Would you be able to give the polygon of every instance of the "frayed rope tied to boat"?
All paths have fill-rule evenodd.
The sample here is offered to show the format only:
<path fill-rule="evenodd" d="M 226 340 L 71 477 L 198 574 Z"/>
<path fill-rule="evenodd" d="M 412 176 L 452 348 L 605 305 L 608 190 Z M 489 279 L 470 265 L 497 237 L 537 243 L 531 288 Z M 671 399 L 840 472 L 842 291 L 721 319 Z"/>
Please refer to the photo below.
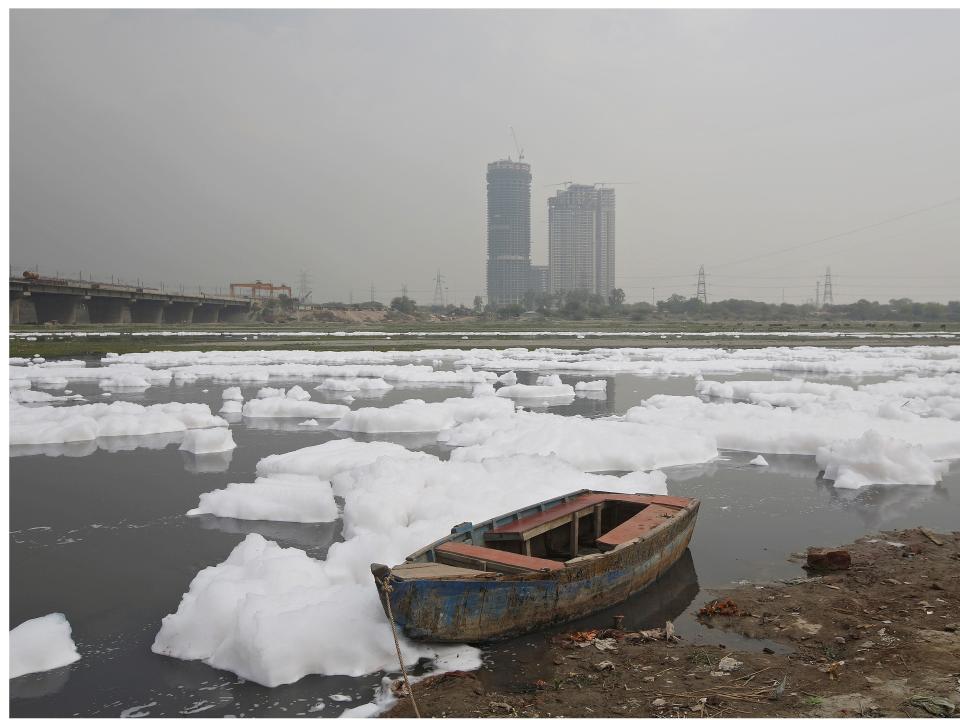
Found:
<path fill-rule="evenodd" d="M 385 604 L 395 645 L 397 655 L 401 670 L 411 702 L 414 712 L 417 718 L 421 717 L 418 707 L 415 700 L 413 690 L 406 671 L 392 612 L 390 597 L 392 587 L 389 580 L 389 576 L 383 578 L 377 577 L 376 580 L 384 592 Z"/>

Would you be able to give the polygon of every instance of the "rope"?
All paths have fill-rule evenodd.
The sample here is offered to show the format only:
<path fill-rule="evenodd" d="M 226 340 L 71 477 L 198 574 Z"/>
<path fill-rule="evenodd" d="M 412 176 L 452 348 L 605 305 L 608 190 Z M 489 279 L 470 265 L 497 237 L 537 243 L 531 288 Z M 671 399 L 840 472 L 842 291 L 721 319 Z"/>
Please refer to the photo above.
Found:
<path fill-rule="evenodd" d="M 390 597 L 391 588 L 389 580 L 380 580 L 378 577 L 377 581 L 385 593 L 386 602 L 385 604 L 390 623 L 400 668 L 407 688 L 414 712 L 417 718 L 421 717 L 418 707 L 415 700 L 413 690 L 406 671 L 404 662 L 401 651 L 395 623 L 392 612 Z"/>

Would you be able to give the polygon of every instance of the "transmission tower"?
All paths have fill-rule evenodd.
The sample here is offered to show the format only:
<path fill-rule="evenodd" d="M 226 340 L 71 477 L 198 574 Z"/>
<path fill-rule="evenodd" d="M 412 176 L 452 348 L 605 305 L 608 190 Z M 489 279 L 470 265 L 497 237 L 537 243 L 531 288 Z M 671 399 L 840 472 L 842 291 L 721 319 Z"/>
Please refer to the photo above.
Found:
<path fill-rule="evenodd" d="M 834 304 L 831 271 L 829 265 L 826 269 L 823 292 L 822 303 L 825 305 Z"/>
<path fill-rule="evenodd" d="M 444 279 L 439 270 L 438 271 L 436 276 L 433 300 L 433 306 L 445 307 L 446 303 L 445 302 L 444 292 L 445 288 L 444 283 Z"/>
<path fill-rule="evenodd" d="M 706 283 L 704 266 L 701 265 L 698 272 L 697 295 L 697 300 L 701 301 L 702 303 L 707 304 L 707 300 Z"/>
<path fill-rule="evenodd" d="M 815 308 L 819 308 L 821 303 L 820 282 L 821 281 L 817 280 L 816 285 L 816 289 L 814 305 Z"/>
<path fill-rule="evenodd" d="M 299 274 L 298 287 L 299 299 L 301 303 L 305 302 L 311 290 L 310 279 L 309 273 L 303 269 Z"/>
<path fill-rule="evenodd" d="M 407 299 L 408 295 L 407 285 L 405 283 L 401 285 L 401 290 L 403 300 Z"/>

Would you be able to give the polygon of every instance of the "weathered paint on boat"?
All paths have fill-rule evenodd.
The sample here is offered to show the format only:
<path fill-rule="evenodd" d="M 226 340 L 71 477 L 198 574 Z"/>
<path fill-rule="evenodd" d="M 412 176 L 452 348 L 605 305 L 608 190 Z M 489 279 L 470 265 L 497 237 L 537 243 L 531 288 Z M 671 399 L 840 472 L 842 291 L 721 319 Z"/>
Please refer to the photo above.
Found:
<path fill-rule="evenodd" d="M 390 608 L 396 625 L 411 639 L 436 642 L 480 642 L 514 636 L 548 625 L 578 618 L 622 601 L 632 594 L 642 590 L 667 571 L 686 550 L 693 532 L 700 503 L 694 499 L 673 518 L 643 537 L 588 560 L 554 570 L 502 576 L 494 578 L 436 579 L 402 579 L 389 574 L 389 570 L 380 565 L 380 574 L 388 579 Z M 436 543 L 432 547 L 481 529 L 466 524 L 460 531 Z M 381 587 L 380 596 L 386 610 L 387 597 Z M 536 507 L 551 507 L 560 498 Z M 495 519 L 480 527 L 500 524 Z"/>

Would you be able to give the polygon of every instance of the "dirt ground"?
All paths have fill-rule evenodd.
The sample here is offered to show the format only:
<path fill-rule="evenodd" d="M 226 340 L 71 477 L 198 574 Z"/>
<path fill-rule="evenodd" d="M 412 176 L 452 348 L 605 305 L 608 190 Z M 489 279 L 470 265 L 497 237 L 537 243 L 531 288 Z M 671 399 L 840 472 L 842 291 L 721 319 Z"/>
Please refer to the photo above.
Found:
<path fill-rule="evenodd" d="M 771 643 L 779 652 L 767 647 L 755 653 L 714 645 L 694 645 L 672 635 L 672 625 L 640 632 L 625 617 L 622 630 L 607 628 L 556 636 L 544 641 L 542 662 L 508 681 L 486 671 L 440 675 L 413 686 L 421 716 L 444 717 L 802 717 L 960 717 L 960 532 L 940 535 L 917 529 L 867 536 L 845 547 L 852 557 L 849 570 L 804 576 L 770 586 L 742 586 L 716 593 L 717 612 L 700 613 L 701 623 Z M 402 698 L 384 716 L 413 717 L 409 698 Z M 801 566 L 807 553 L 798 553 L 793 559 Z"/>

